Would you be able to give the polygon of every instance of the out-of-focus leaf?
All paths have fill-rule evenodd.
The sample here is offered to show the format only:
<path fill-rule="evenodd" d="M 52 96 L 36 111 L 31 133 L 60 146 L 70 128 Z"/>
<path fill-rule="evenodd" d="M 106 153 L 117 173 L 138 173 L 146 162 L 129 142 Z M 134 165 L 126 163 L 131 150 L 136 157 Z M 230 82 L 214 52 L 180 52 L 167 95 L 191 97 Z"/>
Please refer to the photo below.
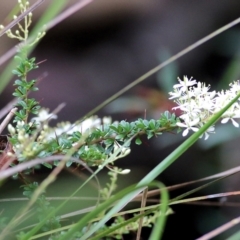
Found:
<path fill-rule="evenodd" d="M 160 88 L 166 93 L 172 91 L 172 87 L 175 83 L 176 84 L 178 73 L 178 66 L 176 61 L 172 62 L 174 63 L 169 64 L 159 71 L 157 75 L 157 81 Z M 164 48 L 166 49 L 161 49 L 160 53 L 158 54 L 158 58 L 160 62 L 163 62 L 171 57 L 171 55 L 168 49 Z"/>

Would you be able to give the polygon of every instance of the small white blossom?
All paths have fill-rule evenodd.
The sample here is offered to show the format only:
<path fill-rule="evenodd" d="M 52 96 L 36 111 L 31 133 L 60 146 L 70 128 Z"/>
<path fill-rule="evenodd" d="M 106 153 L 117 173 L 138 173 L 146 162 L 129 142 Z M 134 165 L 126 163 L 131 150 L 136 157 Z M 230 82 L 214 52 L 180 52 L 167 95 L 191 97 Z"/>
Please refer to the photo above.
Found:
<path fill-rule="evenodd" d="M 8 124 L 8 130 L 12 136 L 13 135 L 16 133 L 16 129 L 11 125 L 13 124 Z"/>
<path fill-rule="evenodd" d="M 223 124 L 227 123 L 230 119 L 231 120 L 233 125 L 238 128 L 239 126 L 239 124 L 232 118 L 228 117 L 221 120 L 222 125 Z"/>
<path fill-rule="evenodd" d="M 85 120 L 78 125 L 78 130 L 83 133 L 83 132 L 87 132 L 85 131 L 96 128 L 100 126 L 101 124 L 101 119 L 96 117 L 97 116 L 92 116 L 94 117 L 91 117 Z"/>
<path fill-rule="evenodd" d="M 199 119 L 196 119 L 192 121 L 189 120 L 185 121 L 185 123 L 178 122 L 177 125 L 178 126 L 183 128 L 187 128 L 183 131 L 183 135 L 182 133 L 183 136 L 187 136 L 187 135 L 189 132 L 191 130 L 195 132 L 197 132 L 199 128 L 193 126 L 195 126 L 198 122 L 199 124 Z"/>
<path fill-rule="evenodd" d="M 103 117 L 102 121 L 104 125 L 105 124 L 111 124 L 112 122 L 112 118 L 110 117 Z"/>
<path fill-rule="evenodd" d="M 127 174 L 128 174 L 132 171 L 129 169 L 125 169 L 121 171 L 120 174 L 124 175 Z"/>
<path fill-rule="evenodd" d="M 32 121 L 35 121 L 37 123 L 41 123 L 47 121 L 51 119 L 56 119 L 57 117 L 58 116 L 52 113 L 49 113 L 49 109 L 41 108 L 43 109 L 40 109 L 37 117 L 32 118 Z"/>
<path fill-rule="evenodd" d="M 197 83 L 196 80 L 192 80 L 192 78 L 188 79 L 187 76 L 184 76 L 183 82 L 180 78 L 178 78 L 179 84 L 174 85 L 174 88 L 179 88 L 180 92 L 185 92 L 188 88 L 189 87 L 195 85 Z"/>
<path fill-rule="evenodd" d="M 213 134 L 211 133 L 216 133 L 214 132 L 215 128 L 216 127 L 212 126 L 210 127 L 205 131 L 203 135 L 200 136 L 201 139 L 204 134 L 205 136 L 204 140 L 207 140 L 208 139 L 210 135 L 209 134 L 209 133 Z"/>
<path fill-rule="evenodd" d="M 177 98 L 181 97 L 181 92 L 176 89 L 174 89 L 174 92 L 169 92 L 169 94 L 173 97 L 168 98 L 171 99 Z"/>
<path fill-rule="evenodd" d="M 40 134 L 38 138 L 39 142 L 41 139 L 50 140 L 56 138 L 56 136 L 59 136 L 64 133 L 70 135 L 77 131 L 81 133 L 82 134 L 90 134 L 94 129 L 99 128 L 99 130 L 102 126 L 102 124 L 110 124 L 112 120 L 111 119 L 106 117 L 102 119 L 101 119 L 96 116 L 93 116 L 79 123 L 75 123 L 73 124 L 69 122 L 64 122 L 58 123 L 56 127 L 52 128 L 47 125 L 43 125 L 43 129 Z M 46 117 L 42 118 L 45 119 L 45 118 Z"/>

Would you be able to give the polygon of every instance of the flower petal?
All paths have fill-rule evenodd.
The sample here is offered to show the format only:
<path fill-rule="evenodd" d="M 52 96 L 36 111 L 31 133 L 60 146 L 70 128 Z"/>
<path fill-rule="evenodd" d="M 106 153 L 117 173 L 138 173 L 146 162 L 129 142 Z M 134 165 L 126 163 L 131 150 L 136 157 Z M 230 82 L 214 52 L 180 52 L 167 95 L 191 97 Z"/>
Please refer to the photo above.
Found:
<path fill-rule="evenodd" d="M 239 127 L 239 124 L 233 119 L 231 119 L 233 125 L 237 128 Z"/>
<path fill-rule="evenodd" d="M 183 132 L 182 134 L 184 137 L 187 136 L 187 135 L 189 131 L 189 129 L 187 127 Z"/>
<path fill-rule="evenodd" d="M 224 124 L 228 122 L 229 118 L 225 118 L 221 120 L 221 123 Z"/>

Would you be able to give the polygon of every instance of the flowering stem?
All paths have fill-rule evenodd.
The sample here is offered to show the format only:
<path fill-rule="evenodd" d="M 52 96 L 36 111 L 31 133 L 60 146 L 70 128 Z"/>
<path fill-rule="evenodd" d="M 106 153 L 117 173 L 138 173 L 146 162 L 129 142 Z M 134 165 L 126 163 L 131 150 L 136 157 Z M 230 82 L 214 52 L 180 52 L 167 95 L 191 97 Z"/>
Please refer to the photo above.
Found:
<path fill-rule="evenodd" d="M 43 3 L 46 0 L 38 0 L 38 1 L 31 6 L 31 7 L 21 14 L 9 24 L 0 32 L 0 37 L 6 33 L 6 31 L 7 31 L 12 28 L 17 24 L 31 12 L 36 9 L 39 5 Z"/>

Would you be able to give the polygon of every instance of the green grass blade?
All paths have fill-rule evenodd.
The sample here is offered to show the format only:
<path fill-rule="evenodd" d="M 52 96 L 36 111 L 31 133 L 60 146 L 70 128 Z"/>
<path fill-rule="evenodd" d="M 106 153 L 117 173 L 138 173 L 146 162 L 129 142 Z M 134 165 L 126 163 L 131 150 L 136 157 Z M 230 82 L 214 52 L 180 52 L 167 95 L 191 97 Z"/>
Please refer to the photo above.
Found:
<path fill-rule="evenodd" d="M 166 211 L 167 213 L 169 202 L 169 197 L 168 192 L 164 185 L 160 183 L 159 184 L 159 188 L 161 189 L 160 193 L 161 192 L 160 216 L 158 218 L 155 224 L 151 234 L 149 240 L 160 240 L 162 237 L 166 222 L 167 216 Z"/>
<path fill-rule="evenodd" d="M 227 238 L 227 240 L 239 240 L 240 238 L 240 231 L 235 232 L 234 234 Z M 238 217 L 239 222 L 240 224 L 240 220 Z"/>
<path fill-rule="evenodd" d="M 59 240 L 66 240 L 71 239 L 71 238 L 77 231 L 81 230 L 85 227 L 87 226 L 88 222 L 92 220 L 98 216 L 101 212 L 105 211 L 113 204 L 117 201 L 130 193 L 135 190 L 139 190 L 143 188 L 147 187 L 147 185 L 143 185 L 136 187 L 136 185 L 132 185 L 122 190 L 112 197 L 98 206 L 96 209 L 87 214 L 77 223 L 69 230 L 66 234 L 59 238 Z M 99 229 L 103 226 L 104 226 L 105 222 L 101 224 L 99 225 L 100 224 L 93 225 L 95 226 L 87 231 L 87 233 L 80 239 L 83 240 L 88 239 L 88 237 L 92 235 L 95 231 Z M 98 225 L 98 227 L 96 230 L 96 225 Z M 105 218 L 106 217 L 102 218 L 105 219 Z"/>
<path fill-rule="evenodd" d="M 152 182 L 151 186 L 155 186 L 161 189 L 161 203 L 158 208 L 160 214 L 151 235 L 150 240 L 160 240 L 163 232 L 167 216 L 168 205 L 169 203 L 169 198 L 167 190 L 163 184 L 158 182 Z M 156 208 L 145 211 L 144 213 L 138 214 L 130 219 L 126 220 L 122 223 L 116 225 L 116 226 L 109 228 L 93 237 L 90 238 L 90 240 L 94 240 L 101 239 L 107 236 L 111 233 L 123 227 L 128 225 L 130 223 L 137 222 L 139 219 L 152 213 Z M 140 212 L 143 209 L 139 209 Z"/>

